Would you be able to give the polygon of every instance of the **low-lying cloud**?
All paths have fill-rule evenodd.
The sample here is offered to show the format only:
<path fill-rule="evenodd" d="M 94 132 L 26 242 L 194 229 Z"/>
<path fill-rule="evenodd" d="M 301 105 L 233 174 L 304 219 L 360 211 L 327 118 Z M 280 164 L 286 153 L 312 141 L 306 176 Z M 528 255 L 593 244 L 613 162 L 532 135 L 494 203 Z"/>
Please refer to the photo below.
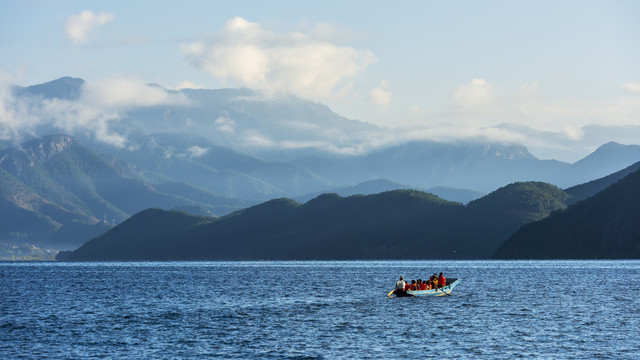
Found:
<path fill-rule="evenodd" d="M 506 97 L 503 91 L 493 91 L 492 103 L 479 111 L 471 111 L 457 103 L 453 107 L 458 113 L 440 114 L 417 108 L 414 112 L 415 117 L 432 117 L 439 120 L 412 126 L 385 128 L 354 122 L 324 122 L 310 118 L 286 118 L 272 117 L 269 123 L 247 121 L 233 112 L 209 116 L 199 112 L 173 111 L 184 106 L 197 108 L 200 104 L 190 101 L 185 93 L 166 90 L 158 86 L 148 85 L 139 79 L 115 77 L 96 82 L 85 83 L 76 99 L 52 98 L 14 93 L 12 86 L 18 79 L 0 71 L 0 138 L 18 143 L 26 136 L 44 135 L 41 130 L 62 132 L 72 135 L 89 135 L 99 141 L 119 147 L 136 147 L 126 137 L 133 126 L 121 123 L 131 111 L 146 107 L 170 106 L 157 121 L 176 121 L 163 123 L 162 131 L 183 133 L 187 132 L 212 139 L 222 146 L 228 146 L 240 151 L 251 150 L 260 155 L 260 149 L 297 149 L 311 147 L 335 153 L 356 155 L 385 146 L 397 145 L 405 142 L 425 140 L 443 142 L 478 141 L 523 144 L 537 157 L 574 161 L 606 142 L 636 143 L 640 135 L 640 125 L 637 121 L 638 105 L 635 92 L 629 96 L 630 102 L 625 111 L 607 111 L 624 121 L 597 127 L 578 122 L 556 121 L 555 128 L 550 124 L 542 130 L 534 124 L 528 125 L 526 119 L 544 117 L 552 120 L 563 116 L 574 118 L 584 114 L 597 115 L 608 110 L 595 104 L 574 114 L 572 108 L 561 107 L 537 97 L 537 85 L 525 86 L 516 96 Z M 246 101 L 274 101 L 299 103 L 299 99 L 290 96 L 256 93 L 257 95 L 234 99 Z M 185 152 L 185 156 L 197 157 L 207 155 L 207 148 L 194 147 Z M 151 126 L 142 130 L 153 132 L 156 115 L 152 112 L 141 126 Z M 477 79 L 467 84 L 465 89 L 491 86 L 487 82 Z M 509 110 L 509 118 L 496 118 L 496 107 Z M 381 106 L 392 99 L 381 96 L 378 100 Z M 522 122 L 510 116 L 519 112 L 522 116 Z M 473 123 L 463 121 L 473 113 Z M 379 86 L 384 91 L 389 84 L 381 82 Z"/>
<path fill-rule="evenodd" d="M 125 135 L 112 131 L 112 124 L 119 122 L 126 112 L 136 108 L 161 105 L 189 105 L 188 99 L 182 94 L 169 92 L 162 88 L 144 84 L 141 80 L 126 78 L 112 78 L 94 83 L 85 83 L 78 99 L 72 100 L 56 98 L 44 98 L 40 96 L 15 96 L 10 76 L 0 76 L 0 138 L 19 142 L 24 136 L 35 135 L 39 126 L 45 126 L 52 127 L 69 134 L 88 133 L 98 140 L 119 147 L 125 146 L 126 140 Z"/>

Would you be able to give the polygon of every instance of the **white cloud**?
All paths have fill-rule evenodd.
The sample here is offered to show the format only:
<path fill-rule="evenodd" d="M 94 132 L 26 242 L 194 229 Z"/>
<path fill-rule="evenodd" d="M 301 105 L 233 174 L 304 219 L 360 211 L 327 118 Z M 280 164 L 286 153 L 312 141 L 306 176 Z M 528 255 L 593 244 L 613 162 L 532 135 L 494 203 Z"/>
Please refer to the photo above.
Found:
<path fill-rule="evenodd" d="M 417 115 L 426 114 L 427 112 L 427 110 L 417 105 L 414 105 L 409 108 L 409 113 L 413 115 Z"/>
<path fill-rule="evenodd" d="M 203 156 L 211 149 L 209 148 L 205 148 L 195 145 L 187 149 L 188 152 L 192 158 L 198 158 Z"/>
<path fill-rule="evenodd" d="M 384 108 L 389 108 L 391 104 L 392 96 L 391 92 L 387 91 L 388 83 L 387 81 L 383 81 L 379 86 L 371 90 L 370 95 L 373 102 L 378 105 Z"/>
<path fill-rule="evenodd" d="M 144 107 L 165 104 L 170 104 L 185 105 L 189 102 L 183 94 L 173 94 L 168 92 L 162 87 L 145 84 L 142 80 L 133 78 L 117 77 L 113 77 L 93 83 L 85 84 L 82 98 L 85 102 L 106 108 Z"/>
<path fill-rule="evenodd" d="M 181 45 L 181 50 L 195 66 L 214 77 L 234 84 L 271 91 L 292 93 L 314 99 L 336 95 L 354 78 L 376 60 L 370 51 L 357 50 L 347 46 L 339 46 L 325 40 L 319 40 L 307 34 L 297 32 L 277 33 L 264 29 L 260 24 L 249 22 L 239 16 L 228 21 L 222 29 L 213 37 Z"/>
<path fill-rule="evenodd" d="M 0 70 L 0 138 L 5 139 L 19 139 L 21 133 L 31 133 L 33 127 L 37 125 L 39 121 L 39 117 L 33 114 L 29 111 L 30 107 L 30 103 L 26 101 L 13 96 L 12 86 L 16 82 L 17 78 L 10 74 Z"/>
<path fill-rule="evenodd" d="M 579 140 L 584 136 L 584 132 L 582 128 L 580 128 L 572 126 L 566 125 L 568 126 L 565 126 L 562 132 L 570 139 L 573 140 Z"/>
<path fill-rule="evenodd" d="M 214 123 L 219 131 L 228 133 L 232 134 L 235 133 L 235 121 L 231 119 L 224 117 L 218 117 L 220 118 L 216 119 Z"/>
<path fill-rule="evenodd" d="M 494 91 L 491 85 L 487 83 L 484 79 L 473 79 L 471 83 L 459 86 L 454 94 L 454 98 L 457 104 L 463 107 L 478 107 L 488 105 L 492 103 L 494 99 Z"/>
<path fill-rule="evenodd" d="M 25 135 L 34 135 L 37 127 L 43 125 L 52 126 L 69 134 L 79 133 L 91 133 L 97 140 L 123 148 L 126 144 L 126 137 L 111 130 L 111 125 L 121 120 L 122 116 L 129 110 L 140 107 L 168 104 L 177 105 L 190 105 L 184 95 L 171 93 L 160 87 L 147 85 L 136 79 L 113 78 L 97 83 L 84 83 L 79 99 L 75 100 L 23 96 L 17 97 L 12 93 L 10 78 L 0 73 L 0 138 L 18 141 Z"/>
<path fill-rule="evenodd" d="M 631 92 L 640 93 L 640 83 L 627 83 L 622 85 L 623 89 Z"/>
<path fill-rule="evenodd" d="M 205 87 L 192 81 L 186 80 L 185 80 L 169 88 L 174 90 L 189 89 L 204 89 Z"/>
<path fill-rule="evenodd" d="M 243 135 L 242 140 L 245 146 L 252 147 L 272 147 L 276 146 L 276 142 L 254 130 L 247 130 Z"/>
<path fill-rule="evenodd" d="M 67 19 L 65 27 L 65 31 L 75 46 L 76 45 L 80 45 L 88 41 L 89 34 L 92 29 L 110 22 L 114 20 L 114 15 L 109 13 L 101 13 L 97 15 L 90 10 L 87 10 L 77 14 L 70 15 Z"/>

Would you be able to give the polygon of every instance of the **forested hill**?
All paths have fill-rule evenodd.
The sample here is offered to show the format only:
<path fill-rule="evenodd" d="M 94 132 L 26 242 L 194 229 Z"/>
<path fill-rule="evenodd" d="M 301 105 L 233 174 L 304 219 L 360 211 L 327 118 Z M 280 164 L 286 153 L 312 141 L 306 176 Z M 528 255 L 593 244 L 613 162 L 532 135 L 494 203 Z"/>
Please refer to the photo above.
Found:
<path fill-rule="evenodd" d="M 494 254 L 493 258 L 502 259 L 607 259 L 640 258 L 640 190 L 640 171 L 635 171 L 599 193 L 570 207 L 565 211 L 555 213 L 544 220 L 526 225 L 513 234 Z"/>
<path fill-rule="evenodd" d="M 103 235 L 90 241 L 67 257 L 71 260 L 189 260 L 292 259 L 397 259 L 488 258 L 504 240 L 524 223 L 546 217 L 550 212 L 564 208 L 563 200 L 568 196 L 557 187 L 540 183 L 516 183 L 502 188 L 467 206 L 441 199 L 432 194 L 411 190 L 395 190 L 374 195 L 341 197 L 335 194 L 322 195 L 304 204 L 287 199 L 272 200 L 216 220 L 153 209 L 140 213 Z"/>
<path fill-rule="evenodd" d="M 599 179 L 593 180 L 589 182 L 571 187 L 564 190 L 571 196 L 567 201 L 568 206 L 569 205 L 585 199 L 601 191 L 630 174 L 639 170 L 640 170 L 640 162 L 637 162 L 626 168 Z"/>

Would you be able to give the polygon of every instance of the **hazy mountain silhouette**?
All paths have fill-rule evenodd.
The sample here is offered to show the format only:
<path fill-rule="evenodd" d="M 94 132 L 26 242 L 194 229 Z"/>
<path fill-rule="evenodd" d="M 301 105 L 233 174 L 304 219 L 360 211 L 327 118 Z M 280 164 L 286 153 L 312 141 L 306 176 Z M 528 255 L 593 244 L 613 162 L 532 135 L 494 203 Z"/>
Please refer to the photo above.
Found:
<path fill-rule="evenodd" d="M 83 79 L 70 77 L 63 77 L 46 83 L 29 86 L 27 88 L 16 86 L 12 90 L 19 95 L 34 95 L 52 99 L 55 98 L 69 100 L 75 100 L 79 98 L 82 92 L 81 89 L 85 82 Z"/>
<path fill-rule="evenodd" d="M 329 189 L 325 191 L 307 194 L 302 196 L 295 197 L 294 200 L 304 203 L 324 193 L 335 193 L 344 197 L 354 195 L 370 195 L 388 191 L 403 189 L 412 189 L 412 187 L 384 179 L 377 179 L 363 182 L 353 186 L 344 187 Z M 435 195 L 441 198 L 449 201 L 458 202 L 465 204 L 473 200 L 477 199 L 486 194 L 473 190 L 452 188 L 448 187 L 435 187 L 426 190 L 420 189 L 413 189 L 424 191 Z"/>
<path fill-rule="evenodd" d="M 568 204 L 572 204 L 592 196 L 608 187 L 632 173 L 640 169 L 640 161 L 631 166 L 602 178 L 598 179 L 582 184 L 571 187 L 564 190 L 571 196 L 567 202 Z"/>

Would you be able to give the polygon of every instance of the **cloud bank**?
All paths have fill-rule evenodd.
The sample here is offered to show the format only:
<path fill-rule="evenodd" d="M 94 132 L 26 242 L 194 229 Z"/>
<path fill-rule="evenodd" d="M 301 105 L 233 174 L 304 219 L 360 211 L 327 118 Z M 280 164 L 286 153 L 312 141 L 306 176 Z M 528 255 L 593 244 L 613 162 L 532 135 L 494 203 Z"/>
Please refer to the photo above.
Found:
<path fill-rule="evenodd" d="M 193 65 L 212 76 L 234 85 L 246 86 L 251 88 L 279 92 L 289 92 L 301 96 L 314 99 L 330 97 L 342 92 L 349 87 L 349 82 L 377 60 L 371 52 L 352 48 L 347 46 L 339 46 L 325 40 L 319 40 L 310 35 L 298 32 L 278 33 L 264 29 L 260 24 L 254 23 L 240 17 L 235 17 L 227 22 L 223 28 L 212 37 L 181 45 L 181 50 Z"/>
<path fill-rule="evenodd" d="M 126 143 L 125 135 L 112 131 L 112 124 L 119 122 L 127 111 L 136 108 L 161 105 L 190 105 L 184 94 L 169 92 L 161 87 L 146 85 L 141 80 L 129 78 L 111 78 L 93 83 L 84 83 L 80 96 L 76 101 L 57 98 L 44 98 L 40 96 L 15 96 L 12 83 L 13 77 L 0 73 L 0 139 L 18 142 L 25 136 L 36 134 L 36 129 L 40 126 L 49 126 L 69 134 L 73 134 L 81 132 L 88 133 L 98 140 L 119 147 L 124 147 Z"/>
<path fill-rule="evenodd" d="M 312 147 L 335 153 L 355 155 L 381 147 L 400 144 L 404 142 L 426 140 L 442 142 L 469 141 L 481 141 L 523 144 L 537 157 L 576 161 L 605 142 L 636 143 L 640 135 L 640 124 L 637 120 L 638 111 L 624 110 L 608 111 L 630 120 L 598 127 L 570 121 L 556 121 L 556 129 L 548 125 L 543 132 L 533 124 L 528 125 L 525 119 L 545 117 L 551 120 L 568 116 L 582 118 L 584 114 L 598 115 L 598 111 L 611 110 L 595 104 L 574 115 L 575 107 L 561 107 L 537 97 L 537 85 L 522 86 L 516 95 L 506 93 L 483 80 L 477 79 L 459 87 L 460 91 L 450 93 L 456 113 L 448 114 L 436 113 L 418 108 L 414 109 L 415 116 L 435 118 L 438 122 L 403 127 L 381 128 L 365 124 L 350 123 L 348 130 L 339 124 L 309 121 L 303 118 L 277 119 L 263 126 L 248 127 L 231 113 L 212 119 L 194 118 L 194 124 L 203 121 L 204 127 L 189 127 L 192 120 L 188 117 L 167 125 L 165 130 L 180 132 L 198 131 L 197 135 L 216 137 L 222 146 L 229 146 L 241 151 L 255 150 L 258 155 L 262 150 L 295 149 Z M 130 111 L 145 107 L 164 105 L 179 106 L 199 106 L 190 102 L 184 93 L 171 91 L 152 85 L 146 85 L 141 79 L 114 77 L 84 84 L 77 99 L 71 100 L 14 94 L 12 86 L 18 79 L 0 71 L 0 138 L 18 143 L 26 136 L 41 135 L 41 129 L 75 135 L 89 135 L 102 142 L 119 147 L 132 146 L 122 129 L 132 128 L 120 123 Z M 382 81 L 377 87 L 383 91 L 379 94 L 371 93 L 371 100 L 382 106 L 391 102 L 391 95 L 385 93 L 388 84 Z M 263 95 L 242 99 L 248 101 L 285 101 L 287 97 Z M 188 150 L 187 156 L 196 157 L 206 155 L 206 149 L 194 147 Z M 629 101 L 632 110 L 640 106 L 633 92 Z M 509 109 L 502 121 L 495 108 Z M 519 111 L 525 121 L 515 121 L 512 115 Z M 475 104 L 479 109 L 469 109 L 461 104 Z M 476 120 L 472 123 L 463 120 L 471 116 Z M 490 103 L 484 92 L 490 89 Z"/>

